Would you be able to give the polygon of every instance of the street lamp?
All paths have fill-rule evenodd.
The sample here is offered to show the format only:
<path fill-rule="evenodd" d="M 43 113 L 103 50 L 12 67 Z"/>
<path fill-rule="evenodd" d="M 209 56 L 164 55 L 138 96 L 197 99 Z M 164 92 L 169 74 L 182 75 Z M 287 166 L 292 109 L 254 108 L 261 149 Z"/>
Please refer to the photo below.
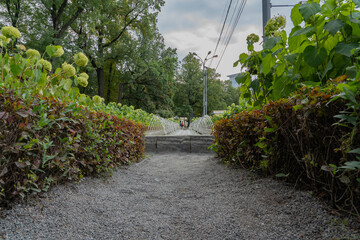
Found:
<path fill-rule="evenodd" d="M 203 68 L 203 116 L 207 115 L 207 73 L 206 69 L 207 67 L 205 65 L 207 61 L 213 58 L 219 57 L 217 56 L 219 55 L 215 55 L 210 57 L 208 56 L 212 53 L 211 52 L 210 50 L 204 60 L 194 52 L 192 53 L 194 56 L 199 58 L 202 64 Z"/>

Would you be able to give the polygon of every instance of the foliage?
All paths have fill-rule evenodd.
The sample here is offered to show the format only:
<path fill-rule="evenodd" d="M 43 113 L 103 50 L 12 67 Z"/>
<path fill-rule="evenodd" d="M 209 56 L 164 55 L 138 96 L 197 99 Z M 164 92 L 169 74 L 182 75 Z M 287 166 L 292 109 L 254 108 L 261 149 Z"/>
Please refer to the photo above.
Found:
<path fill-rule="evenodd" d="M 248 54 L 244 53 L 240 55 L 239 60 L 233 65 L 237 66 L 239 63 L 247 70 L 238 76 L 237 80 L 241 87 L 242 97 L 252 105 L 258 107 L 269 102 L 288 96 L 302 86 L 318 86 L 326 83 L 326 79 L 332 79 L 345 74 L 349 74 L 353 66 L 357 61 L 360 33 L 359 19 L 360 15 L 358 1 L 340 0 L 342 1 L 325 0 L 321 6 L 318 1 L 310 0 L 303 4 L 299 3 L 292 9 L 291 19 L 295 26 L 288 37 L 284 30 L 280 31 L 284 20 L 276 17 L 269 22 L 267 26 L 274 34 L 270 34 L 263 45 L 263 50 L 258 52 L 254 50 L 253 41 L 248 42 Z"/>
<path fill-rule="evenodd" d="M 16 197 L 48 190 L 53 184 L 67 180 L 80 180 L 85 176 L 109 172 L 117 166 L 138 160 L 143 156 L 144 148 L 144 136 L 145 126 L 127 119 L 124 117 L 147 123 L 151 115 L 141 110 L 136 110 L 132 107 L 118 105 L 114 103 L 105 105 L 102 98 L 98 96 L 91 97 L 80 93 L 79 87 L 81 78 L 87 80 L 88 74 L 79 72 L 86 62 L 86 56 L 82 54 L 76 54 L 75 61 L 79 62 L 76 68 L 70 63 L 63 63 L 61 67 L 51 72 L 52 66 L 50 62 L 55 55 L 59 56 L 64 53 L 60 46 L 49 45 L 46 49 L 46 54 L 41 55 L 37 50 L 31 49 L 27 50 L 23 46 L 14 48 L 15 39 L 6 39 L 1 36 L 2 50 L 0 57 L 1 72 L 0 77 L 0 150 L 0 204 L 5 205 Z M 25 50 L 27 58 L 23 57 Z M 42 59 L 47 57 L 49 61 Z"/>
<path fill-rule="evenodd" d="M 318 87 L 302 87 L 297 94 L 287 99 L 281 99 L 270 103 L 257 110 L 245 110 L 232 116 L 232 117 L 215 122 L 214 130 L 215 142 L 213 149 L 217 150 L 218 155 L 231 164 L 235 164 L 268 175 L 281 177 L 302 187 L 311 188 L 321 196 L 326 196 L 334 206 L 346 210 L 351 210 L 353 214 L 359 215 L 360 197 L 360 170 L 356 155 L 360 146 L 359 129 L 354 130 L 342 124 L 337 124 L 335 116 L 341 111 L 347 109 L 347 102 L 341 99 L 329 102 L 332 97 L 340 93 L 346 76 L 333 80 L 322 89 Z M 359 101 L 358 91 L 354 98 Z"/>
<path fill-rule="evenodd" d="M 177 76 L 176 87 L 174 98 L 175 109 L 174 111 L 177 116 L 184 116 L 189 117 L 193 116 L 197 117 L 202 116 L 203 108 L 203 74 L 202 66 L 199 59 L 195 58 L 193 54 L 189 53 L 183 60 L 179 72 Z M 208 114 L 210 114 L 214 110 L 222 110 L 233 103 L 237 103 L 240 95 L 239 91 L 231 85 L 231 81 L 220 81 L 219 74 L 215 73 L 215 69 L 207 68 L 206 73 L 207 78 Z"/>
<path fill-rule="evenodd" d="M 166 48 L 162 37 L 157 28 L 157 18 L 161 8 L 164 4 L 164 0 L 148 0 L 130 1 L 124 0 L 86 1 L 61 1 L 53 0 L 49 1 L 37 0 L 26 1 L 22 0 L 7 0 L 0 2 L 0 24 L 16 26 L 24 33 L 17 42 L 43 53 L 49 44 L 56 46 L 60 45 L 67 49 L 66 54 L 61 47 L 58 53 L 54 53 L 51 61 L 53 68 L 57 68 L 64 62 L 77 62 L 77 56 L 73 60 L 74 55 L 80 52 L 84 53 L 88 58 L 89 64 L 81 69 L 87 72 L 89 77 L 85 82 L 83 78 L 79 78 L 79 92 L 91 96 L 97 95 L 105 99 L 105 103 L 114 102 L 129 105 L 167 117 L 173 115 L 173 105 L 174 79 L 177 61 L 176 49 Z"/>
<path fill-rule="evenodd" d="M 10 201 L 20 196 L 46 191 L 55 184 L 65 181 L 80 181 L 84 176 L 95 175 L 112 171 L 115 167 L 135 161 L 142 157 L 144 150 L 144 126 L 129 120 L 104 113 L 90 111 L 74 103 L 64 103 L 53 97 L 34 96 L 26 99 L 18 96 L 14 91 L 0 87 L 0 146 L 2 150 L 0 154 L 0 205 L 5 205 Z"/>

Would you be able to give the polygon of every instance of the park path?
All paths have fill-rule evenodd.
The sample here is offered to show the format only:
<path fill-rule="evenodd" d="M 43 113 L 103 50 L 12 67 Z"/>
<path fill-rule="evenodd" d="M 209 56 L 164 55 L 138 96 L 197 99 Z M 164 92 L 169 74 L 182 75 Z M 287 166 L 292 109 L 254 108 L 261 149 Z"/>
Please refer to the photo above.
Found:
<path fill-rule="evenodd" d="M 151 239 L 284 239 L 338 239 L 346 237 L 353 239 L 360 239 L 360 235 L 342 225 L 339 218 L 329 214 L 320 203 L 307 192 L 294 191 L 292 187 L 270 179 L 256 178 L 244 170 L 229 168 L 222 164 L 211 154 L 174 153 L 150 155 L 141 162 L 116 171 L 111 178 L 101 179 L 87 178 L 77 185 L 69 184 L 57 187 L 38 200 L 27 205 L 19 204 L 14 209 L 5 211 L 0 219 L 0 239 Z"/>

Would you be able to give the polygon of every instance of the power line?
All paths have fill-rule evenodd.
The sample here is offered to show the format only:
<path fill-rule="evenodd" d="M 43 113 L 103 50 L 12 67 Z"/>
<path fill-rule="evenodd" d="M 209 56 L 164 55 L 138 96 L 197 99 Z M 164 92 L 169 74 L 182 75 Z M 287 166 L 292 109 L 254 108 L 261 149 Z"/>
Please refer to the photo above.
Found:
<path fill-rule="evenodd" d="M 227 48 L 229 44 L 233 34 L 239 21 L 245 6 L 247 2 L 247 0 L 242 0 L 242 1 L 238 9 L 237 14 L 232 26 L 230 33 L 228 37 L 223 51 L 222 52 L 221 56 L 218 63 L 216 67 L 216 71 L 219 66 L 221 62 Z"/>
<path fill-rule="evenodd" d="M 216 55 L 216 52 L 219 44 L 222 37 L 222 36 L 226 23 L 230 10 L 232 4 L 232 0 L 230 0 L 229 5 L 227 9 L 226 15 L 222 26 L 218 40 L 214 51 L 214 55 Z M 221 19 L 223 19 L 226 9 L 226 8 L 227 3 L 224 8 L 223 15 Z M 212 58 L 210 64 L 211 65 L 213 61 L 213 60 Z"/>

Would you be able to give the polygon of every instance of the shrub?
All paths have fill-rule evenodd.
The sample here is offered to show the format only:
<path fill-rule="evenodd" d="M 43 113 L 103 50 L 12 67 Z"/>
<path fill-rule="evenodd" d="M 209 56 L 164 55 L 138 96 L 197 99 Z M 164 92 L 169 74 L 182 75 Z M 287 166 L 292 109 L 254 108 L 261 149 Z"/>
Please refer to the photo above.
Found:
<path fill-rule="evenodd" d="M 72 180 L 77 181 L 81 180 L 84 176 L 95 175 L 112 171 L 115 167 L 135 161 L 141 158 L 144 152 L 144 126 L 138 123 L 101 112 L 90 111 L 74 103 L 64 103 L 52 97 L 35 96 L 26 100 L 16 96 L 11 90 L 0 88 L 0 147 L 3 151 L 0 151 L 0 205 L 5 205 L 19 196 L 45 191 L 56 183 Z"/>
<path fill-rule="evenodd" d="M 334 86 L 330 85 L 326 88 L 303 88 L 293 97 L 276 101 L 264 106 L 259 110 L 245 110 L 227 119 L 223 119 L 215 123 L 214 128 L 215 143 L 213 148 L 217 150 L 217 154 L 228 163 L 241 166 L 264 175 L 281 177 L 299 186 L 313 190 L 322 196 L 326 196 L 331 202 L 333 206 L 346 210 L 352 209 L 352 213 L 359 215 L 360 205 L 360 167 L 356 167 L 356 156 L 348 151 L 360 147 L 359 129 L 355 133 L 345 124 L 338 124 L 335 116 L 341 111 L 346 110 L 346 101 L 339 99 L 329 103 L 330 99 L 339 92 Z"/>

